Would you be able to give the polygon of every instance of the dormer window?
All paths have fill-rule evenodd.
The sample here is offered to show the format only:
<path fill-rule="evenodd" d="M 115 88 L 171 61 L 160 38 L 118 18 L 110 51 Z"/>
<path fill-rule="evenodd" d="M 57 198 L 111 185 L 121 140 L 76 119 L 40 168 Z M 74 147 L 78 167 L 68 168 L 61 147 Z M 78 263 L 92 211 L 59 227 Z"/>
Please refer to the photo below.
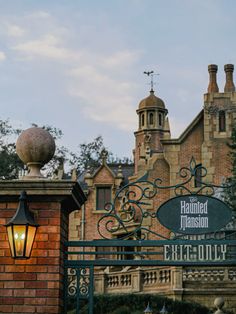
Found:
<path fill-rule="evenodd" d="M 111 202 L 111 186 L 100 186 L 96 188 L 96 210 L 105 210 L 105 206 L 106 204 Z"/>
<path fill-rule="evenodd" d="M 225 111 L 221 110 L 220 112 L 219 110 L 219 132 L 225 132 L 226 130 L 226 122 Z"/>

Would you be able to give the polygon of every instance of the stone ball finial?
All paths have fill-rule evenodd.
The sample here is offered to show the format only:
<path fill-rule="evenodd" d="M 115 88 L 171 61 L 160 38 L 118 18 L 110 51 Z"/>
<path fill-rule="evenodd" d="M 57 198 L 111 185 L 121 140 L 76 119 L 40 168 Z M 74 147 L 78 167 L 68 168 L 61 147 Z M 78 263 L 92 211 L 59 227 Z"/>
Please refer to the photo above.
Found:
<path fill-rule="evenodd" d="M 222 297 L 217 297 L 216 299 L 215 297 L 214 304 L 217 309 L 221 309 L 224 305 L 224 298 Z"/>
<path fill-rule="evenodd" d="M 213 314 L 224 314 L 224 311 L 223 313 L 222 309 L 224 305 L 224 298 L 222 297 L 217 297 L 216 299 L 215 297 L 214 304 L 217 309 L 217 311 Z"/>
<path fill-rule="evenodd" d="M 26 179 L 43 178 L 43 176 L 40 171 L 43 166 L 51 160 L 54 155 L 55 151 L 55 142 L 53 138 L 49 132 L 44 129 L 37 127 L 32 127 L 22 132 L 18 138 L 16 144 L 16 152 L 19 157 L 23 162 L 23 163 L 27 165 L 29 169 L 29 173 L 24 177 Z"/>

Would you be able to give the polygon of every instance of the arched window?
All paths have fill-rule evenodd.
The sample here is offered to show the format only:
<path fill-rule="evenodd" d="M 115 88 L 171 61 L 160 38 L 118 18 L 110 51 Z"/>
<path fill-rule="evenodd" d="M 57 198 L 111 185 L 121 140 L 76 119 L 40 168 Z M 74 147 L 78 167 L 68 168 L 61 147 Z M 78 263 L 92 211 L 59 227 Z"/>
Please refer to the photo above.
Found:
<path fill-rule="evenodd" d="M 141 116 L 141 126 L 144 126 L 144 112 Z"/>
<path fill-rule="evenodd" d="M 219 132 L 225 132 L 226 130 L 226 122 L 225 111 L 221 110 L 220 112 L 219 110 Z"/>
<path fill-rule="evenodd" d="M 162 126 L 162 115 L 163 114 L 159 113 L 158 118 L 159 122 L 159 126 Z"/>
<path fill-rule="evenodd" d="M 149 124 L 152 125 L 154 124 L 154 116 L 152 112 L 149 114 Z"/>

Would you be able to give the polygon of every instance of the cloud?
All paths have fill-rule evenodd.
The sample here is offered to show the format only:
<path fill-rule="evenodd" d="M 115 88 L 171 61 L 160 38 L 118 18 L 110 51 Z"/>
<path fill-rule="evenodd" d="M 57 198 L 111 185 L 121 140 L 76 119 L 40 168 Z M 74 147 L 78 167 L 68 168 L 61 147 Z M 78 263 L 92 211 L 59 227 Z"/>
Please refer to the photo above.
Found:
<path fill-rule="evenodd" d="M 13 24 L 7 24 L 7 35 L 11 37 L 21 37 L 25 34 L 25 30 L 21 27 L 17 25 Z"/>
<path fill-rule="evenodd" d="M 86 41 L 83 35 L 83 28 L 88 24 L 81 25 L 78 34 L 76 34 L 57 21 L 55 17 L 44 11 L 38 11 L 24 16 L 26 22 L 23 20 L 9 24 L 8 31 L 8 35 L 16 38 L 11 38 L 11 47 L 14 57 L 22 62 L 26 61 L 30 61 L 32 66 L 47 60 L 57 62 L 57 73 L 61 75 L 65 81 L 64 85 L 66 94 L 72 97 L 77 104 L 78 112 L 83 114 L 92 121 L 97 121 L 105 125 L 110 125 L 114 127 L 129 131 L 133 131 L 136 127 L 137 118 L 135 113 L 136 105 L 134 98 L 137 88 L 136 84 L 130 83 L 134 80 L 129 80 L 130 74 L 139 60 L 142 54 L 142 50 L 129 49 L 127 45 L 119 48 L 115 47 L 106 48 L 105 43 L 110 41 L 112 34 L 106 31 L 100 36 L 96 33 L 99 48 L 95 50 L 96 42 L 87 39 L 95 37 L 94 28 L 86 29 Z M 22 28 L 16 25 L 23 26 L 30 22 L 31 27 L 25 34 Z"/>
<path fill-rule="evenodd" d="M 0 51 L 0 62 L 4 61 L 6 58 L 6 56 L 4 52 Z"/>
<path fill-rule="evenodd" d="M 108 57 L 103 61 L 103 65 L 110 68 L 125 66 L 127 66 L 134 62 L 138 60 L 141 54 L 141 52 L 139 51 L 134 51 L 125 50 L 114 53 L 113 55 L 112 55 Z"/>
<path fill-rule="evenodd" d="M 68 49 L 65 48 L 60 45 L 61 44 L 60 39 L 56 37 L 57 36 L 51 34 L 47 34 L 40 39 L 27 41 L 23 43 L 17 45 L 13 47 L 13 50 L 17 51 L 24 55 L 28 58 L 42 57 L 47 58 L 58 60 L 62 60 L 67 59 L 73 57 L 74 59 L 75 55 L 75 54 Z"/>
<path fill-rule="evenodd" d="M 51 14 L 45 11 L 39 10 L 41 11 L 36 11 L 32 13 L 27 15 L 28 18 L 39 19 L 46 19 L 51 17 Z"/>
<path fill-rule="evenodd" d="M 71 96 L 78 98 L 78 104 L 85 115 L 96 121 L 102 122 L 107 124 L 112 125 L 127 131 L 131 131 L 135 129 L 136 121 L 135 108 L 133 107 L 134 101 L 132 95 L 137 86 L 129 82 L 116 79 L 107 74 L 105 74 L 99 69 L 92 66 L 81 66 L 70 71 L 69 75 L 74 79 L 68 91 Z"/>

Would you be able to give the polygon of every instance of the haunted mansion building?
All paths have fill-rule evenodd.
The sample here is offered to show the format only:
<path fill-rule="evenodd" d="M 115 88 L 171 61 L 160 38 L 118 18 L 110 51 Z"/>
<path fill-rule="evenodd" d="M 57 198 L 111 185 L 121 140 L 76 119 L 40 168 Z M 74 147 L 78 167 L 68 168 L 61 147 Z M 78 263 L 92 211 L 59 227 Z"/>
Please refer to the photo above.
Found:
<path fill-rule="evenodd" d="M 171 138 L 171 130 L 168 119 L 168 108 L 162 99 L 156 96 L 152 88 L 149 95 L 140 102 L 137 109 L 138 129 L 134 132 L 135 138 L 135 147 L 133 151 L 134 165 L 127 165 L 107 164 L 105 153 L 100 167 L 96 169 L 89 169 L 79 177 L 79 182 L 87 196 L 87 200 L 81 211 L 74 211 L 70 216 L 70 240 L 96 240 L 101 238 L 97 224 L 106 211 L 104 206 L 113 200 L 118 190 L 127 184 L 144 178 L 152 183 L 158 178 L 163 181 L 157 181 L 163 186 L 176 186 L 181 180 L 179 173 L 180 169 L 190 165 L 195 168 L 195 179 L 187 183 L 187 190 L 192 191 L 198 191 L 201 187 L 201 180 L 221 186 L 231 174 L 231 164 L 228 145 L 236 116 L 236 94 L 233 79 L 234 66 L 230 63 L 224 66 L 226 77 L 224 91 L 219 91 L 217 83 L 217 64 L 208 66 L 209 76 L 209 83 L 207 91 L 204 95 L 204 101 L 201 111 L 178 138 Z M 176 299 L 193 301 L 212 306 L 213 301 L 216 296 L 224 296 L 227 308 L 236 310 L 236 302 L 235 298 L 236 288 L 236 268 L 232 267 L 207 266 L 197 267 L 163 267 L 128 267 L 122 268 L 113 267 L 99 268 L 95 277 L 95 288 L 97 292 L 116 293 L 126 292 L 159 293 Z M 175 189 L 166 189 L 162 188 L 142 206 L 145 210 L 151 213 L 156 211 L 167 200 L 175 196 Z M 172 232 L 150 216 L 143 219 L 143 224 L 146 230 L 151 230 L 155 233 L 160 235 L 159 239 L 173 237 Z M 118 229 L 110 235 L 105 229 L 104 233 L 107 237 L 118 239 L 124 237 L 124 230 Z M 126 233 L 135 228 L 135 220 L 125 229 Z M 124 194 L 115 206 L 121 206 L 126 202 Z M 156 239 L 153 234 L 147 232 L 146 239 Z M 203 174 L 201 166 L 207 168 L 207 174 Z M 215 189 L 215 197 L 219 197 L 220 191 Z M 103 258 L 98 254 L 96 258 Z M 203 238 L 204 234 L 197 237 Z"/>

